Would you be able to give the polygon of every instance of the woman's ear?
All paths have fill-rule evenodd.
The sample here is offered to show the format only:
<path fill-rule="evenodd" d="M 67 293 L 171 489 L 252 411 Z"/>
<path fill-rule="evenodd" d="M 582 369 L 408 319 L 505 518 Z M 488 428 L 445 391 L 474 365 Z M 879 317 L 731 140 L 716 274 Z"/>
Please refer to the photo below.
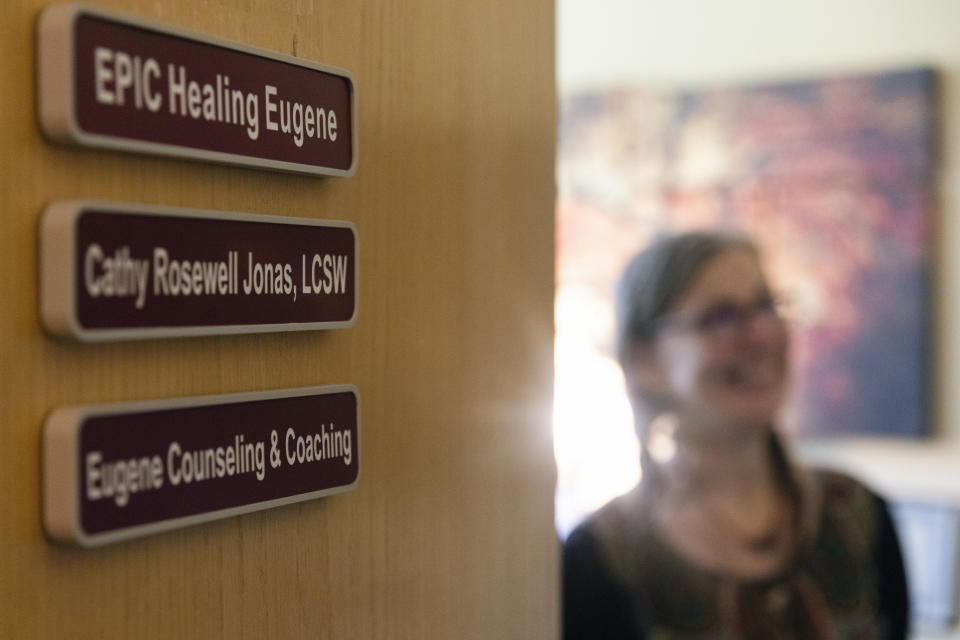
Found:
<path fill-rule="evenodd" d="M 667 378 L 654 342 L 636 342 L 625 344 L 621 358 L 621 362 L 626 382 L 627 388 L 631 398 L 647 396 L 662 396 L 667 390 Z"/>

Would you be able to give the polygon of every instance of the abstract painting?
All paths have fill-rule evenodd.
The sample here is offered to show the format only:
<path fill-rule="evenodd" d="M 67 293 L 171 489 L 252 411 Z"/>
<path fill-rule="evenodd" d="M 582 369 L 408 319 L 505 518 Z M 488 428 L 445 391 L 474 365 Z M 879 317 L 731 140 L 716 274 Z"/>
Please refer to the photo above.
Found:
<path fill-rule="evenodd" d="M 922 436 L 929 432 L 931 245 L 935 203 L 937 81 L 933 70 L 922 68 L 874 74 L 757 85 L 687 90 L 621 89 L 574 94 L 561 101 L 558 165 L 558 368 L 564 365 L 563 353 L 612 359 L 612 287 L 621 267 L 636 250 L 663 231 L 703 228 L 737 228 L 757 239 L 773 283 L 788 301 L 792 338 L 792 395 L 782 416 L 786 429 L 802 436 L 844 434 Z M 577 376 L 577 365 L 557 376 Z"/>

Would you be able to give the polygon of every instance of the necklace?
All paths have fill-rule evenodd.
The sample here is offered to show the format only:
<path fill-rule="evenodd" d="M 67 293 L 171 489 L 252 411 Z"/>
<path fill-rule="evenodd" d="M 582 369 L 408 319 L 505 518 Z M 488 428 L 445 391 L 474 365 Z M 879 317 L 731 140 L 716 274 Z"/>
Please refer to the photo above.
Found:
<path fill-rule="evenodd" d="M 796 537 L 788 499 L 780 492 L 752 497 L 733 497 L 728 493 L 718 493 L 712 489 L 704 489 L 681 501 L 666 499 L 660 501 L 656 520 L 664 541 L 682 557 L 695 564 L 724 574 L 753 579 L 764 579 L 781 572 L 793 557 Z"/>

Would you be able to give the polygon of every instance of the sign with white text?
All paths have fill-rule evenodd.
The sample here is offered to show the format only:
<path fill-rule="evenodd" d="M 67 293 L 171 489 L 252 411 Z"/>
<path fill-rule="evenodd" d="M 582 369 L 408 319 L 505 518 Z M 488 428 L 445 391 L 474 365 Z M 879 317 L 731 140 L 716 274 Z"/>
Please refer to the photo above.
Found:
<path fill-rule="evenodd" d="M 42 12 L 38 27 L 39 113 L 42 128 L 50 138 L 65 143 L 179 157 L 307 174 L 353 176 L 357 164 L 356 107 L 353 79 L 347 72 L 306 60 L 151 23 L 112 12 L 81 5 L 53 5 Z"/>
<path fill-rule="evenodd" d="M 355 228 L 347 222 L 95 202 L 56 202 L 46 207 L 41 226 L 41 317 L 47 330 L 58 336 L 93 341 L 220 334 L 309 330 L 350 327 L 355 323 L 357 295 L 357 253 Z"/>
<path fill-rule="evenodd" d="M 50 413 L 43 429 L 44 526 L 52 539 L 89 547 L 334 494 L 354 488 L 359 478 L 359 396 L 351 384 L 124 404 L 60 408 Z"/>

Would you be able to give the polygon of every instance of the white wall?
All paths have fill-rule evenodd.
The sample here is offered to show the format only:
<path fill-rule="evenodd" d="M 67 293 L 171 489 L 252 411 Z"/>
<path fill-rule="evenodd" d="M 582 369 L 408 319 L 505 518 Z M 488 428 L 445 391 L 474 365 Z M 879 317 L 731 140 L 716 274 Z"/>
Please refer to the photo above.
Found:
<path fill-rule="evenodd" d="M 960 340 L 960 250 L 960 175 L 957 167 L 960 149 L 960 2 L 949 0 L 924 1 L 864 0 L 774 0 L 675 0 L 670 2 L 627 0 L 557 0 L 558 87 L 562 94 L 589 88 L 616 85 L 701 86 L 736 82 L 808 77 L 823 73 L 854 72 L 927 64 L 941 71 L 942 105 L 942 156 L 940 214 L 932 244 L 937 252 L 934 343 L 935 389 L 931 397 L 936 437 L 930 442 L 868 441 L 805 445 L 802 454 L 805 458 L 850 469 L 882 491 L 900 497 L 943 498 L 960 504 Z"/>
<path fill-rule="evenodd" d="M 960 3 L 950 0 L 844 0 L 840 2 L 825 0 L 674 0 L 670 2 L 634 0 L 558 0 L 558 79 L 561 92 L 611 81 L 685 83 L 803 75 L 823 71 L 897 65 L 913 61 L 932 61 L 949 67 L 960 65 Z"/>

